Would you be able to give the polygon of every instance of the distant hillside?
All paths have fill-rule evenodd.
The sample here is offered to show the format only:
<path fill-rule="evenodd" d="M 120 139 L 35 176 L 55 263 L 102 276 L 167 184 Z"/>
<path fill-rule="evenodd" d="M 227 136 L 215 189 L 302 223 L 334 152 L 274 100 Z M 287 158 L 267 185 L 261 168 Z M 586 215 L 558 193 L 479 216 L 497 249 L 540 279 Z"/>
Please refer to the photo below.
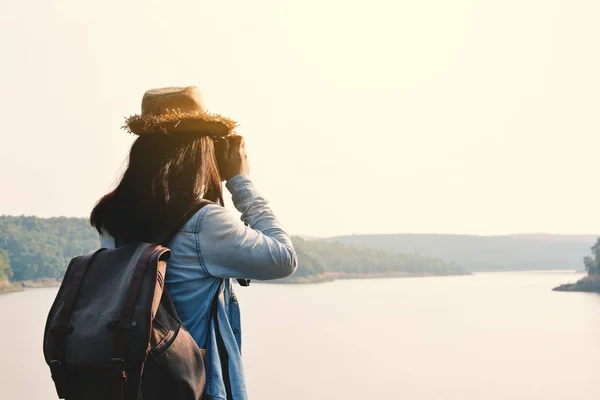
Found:
<path fill-rule="evenodd" d="M 70 259 L 77 255 L 87 253 L 99 247 L 99 240 L 96 232 L 84 218 L 41 218 L 30 216 L 0 216 L 0 283 L 8 288 L 8 278 L 14 281 L 37 280 L 48 278 L 62 278 Z M 369 249 L 361 249 L 347 245 L 317 241 L 307 241 L 295 236 L 294 240 L 299 260 L 299 270 L 287 282 L 311 282 L 353 277 L 362 278 L 393 276 L 459 275 L 469 273 L 454 263 L 450 263 L 437 258 L 406 255 Z"/>
<path fill-rule="evenodd" d="M 300 238 L 304 240 L 311 241 L 321 240 L 325 239 L 324 237 L 320 237 L 308 235 L 296 234 L 292 236 Z"/>
<path fill-rule="evenodd" d="M 304 282 L 351 278 L 397 277 L 404 276 L 429 276 L 462 275 L 471 273 L 455 263 L 450 262 L 434 257 L 426 257 L 409 254 L 401 254 L 373 249 L 364 249 L 354 246 L 323 241 L 313 241 L 305 240 L 294 236 L 293 240 L 299 261 L 298 271 L 286 281 L 293 282 Z"/>
<path fill-rule="evenodd" d="M 424 256 L 437 257 L 456 262 L 471 271 L 547 270 L 564 269 L 582 269 L 582 257 L 589 252 L 589 248 L 596 240 L 598 236 L 590 235 L 559 235 L 531 234 L 499 236 L 444 235 L 428 234 L 397 234 L 393 235 L 360 235 L 332 237 L 328 241 L 407 254 L 418 254 Z"/>

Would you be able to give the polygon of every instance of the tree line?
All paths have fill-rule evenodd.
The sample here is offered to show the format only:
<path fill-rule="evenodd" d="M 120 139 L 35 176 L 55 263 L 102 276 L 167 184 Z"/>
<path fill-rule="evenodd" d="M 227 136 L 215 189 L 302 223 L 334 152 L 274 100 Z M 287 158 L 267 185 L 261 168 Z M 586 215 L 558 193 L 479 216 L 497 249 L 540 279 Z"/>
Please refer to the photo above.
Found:
<path fill-rule="evenodd" d="M 70 259 L 75 256 L 93 251 L 99 247 L 99 241 L 97 233 L 89 224 L 87 220 L 82 218 L 40 218 L 33 216 L 0 216 L 0 280 L 10 279 L 14 281 L 33 280 L 43 278 L 62 278 Z M 294 277 L 308 277 L 328 273 L 355 274 L 378 274 L 401 273 L 420 275 L 453 275 L 469 273 L 458 265 L 438 258 L 388 252 L 375 249 L 364 249 L 335 242 L 317 241 L 308 241 L 294 236 L 293 240 L 298 255 L 299 267 Z"/>
<path fill-rule="evenodd" d="M 396 253 L 370 248 L 362 248 L 337 242 L 319 241 L 310 241 L 295 237 L 293 241 L 299 260 L 299 266 L 297 271 L 293 276 L 297 278 L 329 273 L 369 275 L 380 275 L 402 273 L 409 275 L 458 275 L 470 273 L 458 264 L 434 257 L 426 257 L 413 254 L 406 254 Z"/>
<path fill-rule="evenodd" d="M 0 250 L 3 254 L 0 258 L 0 279 L 4 276 L 16 281 L 31 280 L 42 278 L 62 278 L 70 259 L 75 256 L 86 253 L 98 248 L 99 244 L 98 235 L 84 218 L 40 218 L 33 216 L 0 216 Z"/>

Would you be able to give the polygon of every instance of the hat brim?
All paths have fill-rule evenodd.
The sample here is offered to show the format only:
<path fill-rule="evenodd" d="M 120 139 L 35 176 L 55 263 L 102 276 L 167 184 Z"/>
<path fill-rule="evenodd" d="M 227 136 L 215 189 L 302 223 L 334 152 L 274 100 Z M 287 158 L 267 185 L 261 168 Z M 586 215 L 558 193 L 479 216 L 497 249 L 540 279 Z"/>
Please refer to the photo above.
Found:
<path fill-rule="evenodd" d="M 217 114 L 201 113 L 173 113 L 161 115 L 134 115 L 126 119 L 125 124 L 122 128 L 129 132 L 137 135 L 156 134 L 197 133 L 217 137 L 223 137 L 231 134 L 238 124 L 230 119 Z"/>

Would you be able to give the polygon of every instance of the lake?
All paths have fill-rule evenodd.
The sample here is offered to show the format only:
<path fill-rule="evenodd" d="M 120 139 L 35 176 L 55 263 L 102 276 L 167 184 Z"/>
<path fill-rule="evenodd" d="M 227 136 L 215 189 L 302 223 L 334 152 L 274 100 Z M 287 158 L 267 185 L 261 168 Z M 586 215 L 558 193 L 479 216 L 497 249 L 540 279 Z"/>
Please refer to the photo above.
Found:
<path fill-rule="evenodd" d="M 244 338 L 243 349 L 250 399 L 255 400 L 357 399 L 464 400 L 562 400 L 566 399 L 595 400 L 600 399 L 600 296 L 592 294 L 552 292 L 554 286 L 579 279 L 583 275 L 569 272 L 484 273 L 471 276 L 342 281 L 310 285 L 252 285 L 248 288 L 236 287 L 243 314 Z M 0 400 L 56 399 L 53 383 L 41 352 L 42 334 L 46 316 L 57 288 L 29 290 L 0 296 L 0 342 L 3 348 L 0 369 Z"/>

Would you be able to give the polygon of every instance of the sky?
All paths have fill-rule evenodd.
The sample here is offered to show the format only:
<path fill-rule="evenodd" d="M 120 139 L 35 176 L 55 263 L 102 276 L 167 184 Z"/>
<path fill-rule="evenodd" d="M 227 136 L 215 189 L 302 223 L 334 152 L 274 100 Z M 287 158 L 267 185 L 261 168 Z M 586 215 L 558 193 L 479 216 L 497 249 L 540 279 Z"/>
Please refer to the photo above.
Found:
<path fill-rule="evenodd" d="M 134 137 L 120 129 L 125 117 L 139 112 L 142 95 L 147 88 L 198 85 L 209 110 L 229 116 L 239 123 L 238 133 L 246 138 L 253 180 L 290 233 L 320 236 L 368 233 L 447 233 L 482 234 L 535 233 L 600 234 L 599 200 L 600 98 L 600 2 L 596 0 L 418 0 L 189 1 L 109 0 L 93 3 L 72 0 L 0 2 L 0 124 L 0 215 L 87 216 L 96 201 L 115 185 Z"/>

